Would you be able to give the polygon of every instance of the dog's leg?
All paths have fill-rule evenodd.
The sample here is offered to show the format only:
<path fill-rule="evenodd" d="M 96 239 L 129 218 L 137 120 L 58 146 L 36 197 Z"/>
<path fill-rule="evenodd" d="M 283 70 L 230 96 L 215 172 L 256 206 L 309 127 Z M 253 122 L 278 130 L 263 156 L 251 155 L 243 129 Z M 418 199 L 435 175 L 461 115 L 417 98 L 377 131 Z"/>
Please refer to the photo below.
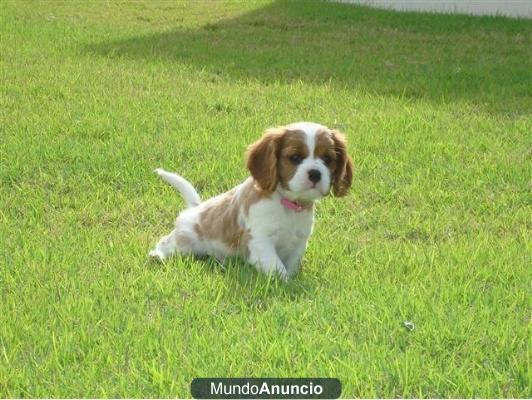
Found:
<path fill-rule="evenodd" d="M 288 256 L 285 261 L 286 270 L 289 277 L 293 276 L 300 270 L 301 260 L 304 254 L 306 247 L 306 241 L 297 244 L 293 250 Z"/>
<path fill-rule="evenodd" d="M 273 275 L 278 275 L 281 279 L 286 280 L 287 278 L 287 271 L 283 263 L 277 254 L 274 246 L 269 239 L 253 238 L 248 245 L 249 253 L 249 262 L 255 266 L 260 271 L 270 276 Z"/>
<path fill-rule="evenodd" d="M 169 235 L 162 237 L 154 249 L 149 252 L 149 256 L 153 258 L 153 259 L 157 261 L 162 262 L 167 258 L 174 254 L 178 249 L 177 243 L 177 239 L 175 233 L 176 233 L 174 229 Z"/>

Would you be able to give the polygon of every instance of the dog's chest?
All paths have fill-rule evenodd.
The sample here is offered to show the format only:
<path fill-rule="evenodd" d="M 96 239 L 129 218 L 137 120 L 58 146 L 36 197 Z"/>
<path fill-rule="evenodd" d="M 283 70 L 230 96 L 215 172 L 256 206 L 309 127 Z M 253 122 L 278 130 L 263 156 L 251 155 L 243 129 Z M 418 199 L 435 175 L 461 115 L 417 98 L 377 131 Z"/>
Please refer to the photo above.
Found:
<path fill-rule="evenodd" d="M 309 212 L 301 213 L 297 213 L 293 211 L 288 211 L 284 217 L 279 220 L 279 225 L 272 233 L 272 237 L 278 249 L 290 249 L 297 246 L 302 242 L 306 242 L 311 232 L 312 224 L 312 216 Z"/>
<path fill-rule="evenodd" d="M 252 234 L 255 232 L 270 238 L 278 250 L 289 250 L 306 242 L 312 231 L 313 219 L 313 215 L 312 211 L 297 212 L 286 208 L 274 200 L 263 202 L 250 210 L 248 222 Z"/>

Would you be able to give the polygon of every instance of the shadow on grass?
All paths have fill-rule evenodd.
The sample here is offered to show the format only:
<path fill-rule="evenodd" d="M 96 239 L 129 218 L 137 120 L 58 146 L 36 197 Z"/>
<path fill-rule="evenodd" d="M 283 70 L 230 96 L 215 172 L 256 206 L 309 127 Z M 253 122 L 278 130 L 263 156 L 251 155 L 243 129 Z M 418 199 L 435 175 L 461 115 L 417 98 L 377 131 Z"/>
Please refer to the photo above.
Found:
<path fill-rule="evenodd" d="M 329 84 L 344 88 L 378 94 L 409 97 L 444 103 L 460 100 L 498 112 L 517 114 L 526 112 L 531 105 L 531 22 L 524 20 L 514 20 L 498 17 L 480 17 L 402 13 L 327 2 L 305 2 L 278 1 L 236 18 L 221 20 L 194 30 L 176 30 L 90 45 L 87 51 L 110 58 L 118 57 L 144 61 L 155 59 L 188 64 L 208 75 L 211 80 L 256 80 L 266 84 L 274 82 L 286 83 L 302 81 L 314 84 Z"/>
<path fill-rule="evenodd" d="M 222 308 L 227 308 L 229 312 L 244 309 L 252 310 L 257 312 L 266 311 L 272 302 L 279 300 L 285 302 L 297 301 L 301 298 L 312 297 L 316 289 L 310 278 L 301 273 L 285 282 L 275 277 L 268 277 L 257 271 L 254 267 L 238 257 L 230 257 L 222 264 L 212 257 L 198 257 L 190 256 L 189 261 L 200 263 L 205 274 L 221 275 L 227 286 Z"/>

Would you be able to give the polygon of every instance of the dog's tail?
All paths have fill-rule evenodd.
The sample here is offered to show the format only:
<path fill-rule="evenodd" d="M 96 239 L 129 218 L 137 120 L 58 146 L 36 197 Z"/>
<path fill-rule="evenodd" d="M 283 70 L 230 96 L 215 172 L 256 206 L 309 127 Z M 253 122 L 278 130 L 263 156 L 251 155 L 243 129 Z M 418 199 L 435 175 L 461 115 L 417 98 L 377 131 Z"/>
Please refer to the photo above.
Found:
<path fill-rule="evenodd" d="M 176 174 L 168 172 L 161 168 L 157 168 L 154 172 L 156 172 L 164 181 L 168 183 L 180 192 L 184 199 L 186 203 L 188 208 L 195 207 L 201 203 L 201 199 L 199 195 L 195 189 L 192 184 L 182 177 Z"/>

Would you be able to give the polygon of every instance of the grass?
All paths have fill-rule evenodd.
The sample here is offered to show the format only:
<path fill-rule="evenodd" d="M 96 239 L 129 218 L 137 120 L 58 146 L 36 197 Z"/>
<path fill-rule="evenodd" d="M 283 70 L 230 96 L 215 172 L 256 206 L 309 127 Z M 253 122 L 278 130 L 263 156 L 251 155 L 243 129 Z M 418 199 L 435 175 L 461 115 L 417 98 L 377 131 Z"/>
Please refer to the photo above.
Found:
<path fill-rule="evenodd" d="M 531 397 L 530 348 L 530 311 L 532 82 L 531 21 L 500 18 L 398 13 L 332 3 L 298 2 L 68 2 L 0 1 L 0 130 L 0 238 L 0 397 L 188 397 L 191 378 L 217 376 L 339 377 L 343 384 L 342 397 Z M 317 224 L 304 260 L 303 274 L 287 284 L 267 280 L 237 259 L 222 268 L 211 260 L 176 259 L 162 266 L 147 262 L 147 251 L 170 227 L 183 203 L 178 195 L 150 172 L 158 166 L 177 170 L 191 180 L 205 198 L 228 189 L 245 178 L 243 151 L 266 127 L 299 120 L 313 120 L 344 130 L 357 168 L 352 192 L 346 199 L 324 199 L 317 208 Z M 406 320 L 416 324 L 412 332 L 403 327 Z"/>

